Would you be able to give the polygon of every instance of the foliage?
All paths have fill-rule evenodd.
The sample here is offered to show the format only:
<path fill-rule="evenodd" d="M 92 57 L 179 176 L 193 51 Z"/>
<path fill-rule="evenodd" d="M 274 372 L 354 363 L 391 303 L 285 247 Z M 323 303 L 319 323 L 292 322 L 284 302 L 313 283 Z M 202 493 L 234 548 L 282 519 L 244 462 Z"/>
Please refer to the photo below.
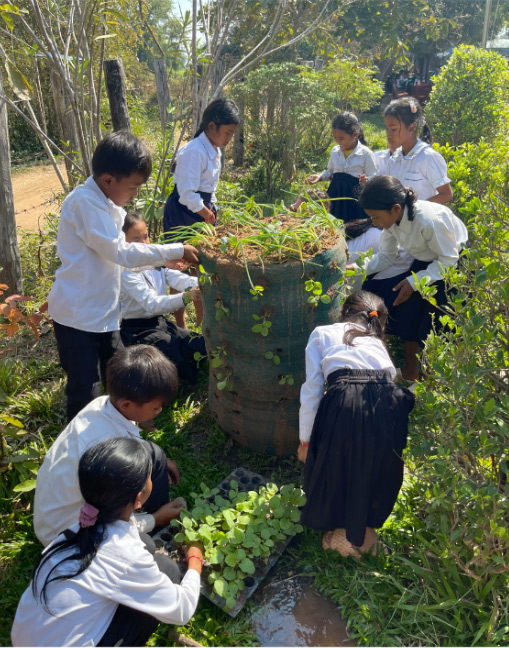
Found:
<path fill-rule="evenodd" d="M 467 143 L 477 144 L 482 138 L 489 140 L 495 138 L 506 128 L 509 112 L 506 101 L 509 88 L 509 69 L 506 60 L 497 53 L 469 46 L 460 46 L 454 51 L 447 64 L 434 80 L 434 85 L 426 111 L 426 118 L 429 122 L 434 135 L 440 143 L 455 146 Z"/>

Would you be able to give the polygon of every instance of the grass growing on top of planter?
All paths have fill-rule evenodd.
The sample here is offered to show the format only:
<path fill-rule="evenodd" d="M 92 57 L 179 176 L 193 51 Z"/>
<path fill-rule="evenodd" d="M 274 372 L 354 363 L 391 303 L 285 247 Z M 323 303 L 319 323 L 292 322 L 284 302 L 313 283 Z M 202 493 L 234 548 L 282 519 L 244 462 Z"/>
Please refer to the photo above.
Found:
<path fill-rule="evenodd" d="M 201 222 L 189 226 L 176 228 L 165 235 L 168 241 L 183 240 L 202 249 L 215 256 L 240 261 L 259 259 L 280 263 L 290 259 L 301 260 L 315 256 L 325 247 L 331 247 L 331 242 L 339 236 L 341 232 L 339 221 L 327 212 L 322 202 L 311 200 L 300 207 L 298 212 L 291 212 L 283 203 L 272 205 L 260 205 L 251 199 L 244 203 L 224 203 L 217 226 Z"/>

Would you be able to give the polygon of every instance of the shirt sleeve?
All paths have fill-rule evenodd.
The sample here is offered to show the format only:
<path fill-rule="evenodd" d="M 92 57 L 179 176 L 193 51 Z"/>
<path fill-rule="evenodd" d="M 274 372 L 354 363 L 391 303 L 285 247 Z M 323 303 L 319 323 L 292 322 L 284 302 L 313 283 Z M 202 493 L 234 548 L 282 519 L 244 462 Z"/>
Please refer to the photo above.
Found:
<path fill-rule="evenodd" d="M 301 386 L 300 399 L 299 424 L 299 435 L 300 441 L 309 442 L 315 418 L 319 404 L 324 394 L 324 387 L 325 379 L 321 365 L 322 356 L 321 341 L 319 332 L 315 329 L 310 336 L 305 352 L 306 364 L 306 382 Z"/>
<path fill-rule="evenodd" d="M 368 180 L 377 175 L 377 165 L 375 155 L 369 148 L 366 152 L 365 163 L 364 162 L 365 168 L 364 172 L 367 176 Z"/>
<path fill-rule="evenodd" d="M 199 283 L 198 278 L 189 275 L 174 269 L 167 268 L 165 271 L 165 278 L 167 286 L 174 289 L 182 292 L 186 290 L 198 287 Z"/>
<path fill-rule="evenodd" d="M 388 229 L 384 229 L 380 238 L 379 247 L 378 252 L 365 264 L 365 271 L 367 275 L 371 275 L 390 267 L 393 265 L 397 258 L 399 249 L 398 242 L 393 234 Z"/>
<path fill-rule="evenodd" d="M 430 284 L 443 278 L 443 268 L 457 265 L 459 257 L 459 245 L 457 241 L 453 230 L 440 220 L 436 220 L 426 226 L 422 233 L 423 238 L 427 241 L 429 249 L 437 255 L 437 259 L 431 262 L 426 269 L 415 273 L 417 281 L 416 283 L 413 275 L 407 278 L 415 291 L 422 278 L 427 278 L 427 284 Z"/>
<path fill-rule="evenodd" d="M 448 177 L 447 166 L 446 162 L 442 155 L 433 149 L 429 149 L 429 153 L 426 157 L 426 162 L 427 166 L 426 171 L 426 175 L 429 181 L 436 190 L 439 187 L 450 183 L 450 178 Z"/>
<path fill-rule="evenodd" d="M 123 271 L 121 281 L 121 292 L 133 300 L 141 306 L 145 312 L 151 316 L 158 316 L 173 312 L 184 306 L 182 294 L 172 295 L 159 295 L 155 289 L 149 286 L 141 273 L 135 272 Z"/>
<path fill-rule="evenodd" d="M 204 202 L 198 192 L 200 188 L 201 173 L 203 161 L 203 154 L 195 148 L 191 148 L 182 151 L 177 160 L 177 165 L 176 182 L 179 194 L 179 201 L 194 213 L 201 211 L 204 206 Z"/>
<path fill-rule="evenodd" d="M 154 267 L 164 265 L 167 261 L 182 258 L 183 254 L 183 245 L 179 243 L 162 245 L 137 243 L 127 243 L 123 232 L 118 231 L 108 210 L 101 205 L 79 202 L 75 200 L 73 207 L 75 216 L 76 234 L 83 242 L 97 254 L 113 263 L 129 268 L 147 265 Z"/>
<path fill-rule="evenodd" d="M 135 512 L 132 517 L 134 523 L 138 529 L 139 533 L 150 533 L 155 527 L 155 520 L 153 515 L 148 513 L 137 513 Z"/>
<path fill-rule="evenodd" d="M 333 176 L 334 167 L 333 160 L 333 150 L 331 150 L 331 152 L 328 163 L 328 166 L 326 170 L 322 172 L 321 176 L 321 180 L 330 180 Z"/>

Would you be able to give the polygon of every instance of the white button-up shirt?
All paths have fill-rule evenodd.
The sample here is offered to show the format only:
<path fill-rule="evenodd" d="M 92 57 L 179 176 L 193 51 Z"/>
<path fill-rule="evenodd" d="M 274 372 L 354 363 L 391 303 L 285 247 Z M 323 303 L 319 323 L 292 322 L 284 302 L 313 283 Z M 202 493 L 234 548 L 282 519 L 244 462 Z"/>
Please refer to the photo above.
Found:
<path fill-rule="evenodd" d="M 171 260 L 183 258 L 183 244 L 148 245 L 141 243 L 127 243 L 122 228 L 126 212 L 106 197 L 91 176 L 86 182 L 75 189 L 68 195 L 63 204 L 58 227 L 57 253 L 63 265 L 56 270 L 55 281 L 49 295 L 49 313 L 54 320 L 63 325 L 88 332 L 104 332 L 118 330 L 120 313 L 119 297 L 122 266 L 132 268 L 143 266 L 160 266 Z"/>
<path fill-rule="evenodd" d="M 418 139 L 417 143 L 407 155 L 403 155 L 401 147 L 396 150 L 386 161 L 384 173 L 400 180 L 404 187 L 411 187 L 415 192 L 419 200 L 428 200 L 437 194 L 437 188 L 450 183 L 447 173 L 447 165 L 443 156 L 422 140 Z"/>
<path fill-rule="evenodd" d="M 118 520 L 106 526 L 106 535 L 89 567 L 73 578 L 50 583 L 47 588 L 49 613 L 38 598 L 34 598 L 30 584 L 25 591 L 18 606 L 11 634 L 12 646 L 95 646 L 103 637 L 111 622 L 119 604 L 149 614 L 164 623 L 182 625 L 190 620 L 196 609 L 200 592 L 200 576 L 196 570 L 189 569 L 179 585 L 172 583 L 168 577 L 159 570 L 153 556 L 146 549 L 139 537 L 137 529 L 128 522 Z M 43 567 L 37 582 L 39 590 L 52 567 L 69 553 L 56 553 Z M 77 569 L 79 563 L 74 560 L 57 568 L 53 575 L 64 574 Z M 79 525 L 75 525 L 72 530 L 77 531 Z"/>
<path fill-rule="evenodd" d="M 107 439 L 125 437 L 134 438 L 144 443 L 140 436 L 140 430 L 134 423 L 123 416 L 111 403 L 109 396 L 102 396 L 95 399 L 79 412 L 76 416 L 59 435 L 45 456 L 37 475 L 34 503 L 34 531 L 43 545 L 49 544 L 63 531 L 77 522 L 80 510 L 84 503 L 79 486 L 78 475 L 79 460 L 86 450 Z M 137 525 L 141 531 L 151 532 L 155 525 L 153 516 L 149 514 L 135 515 Z"/>
<path fill-rule="evenodd" d="M 443 267 L 455 266 L 458 261 L 460 251 L 468 239 L 468 232 L 463 222 L 453 214 L 449 208 L 443 205 L 423 200 L 417 200 L 414 206 L 414 220 L 408 221 L 408 208 L 404 209 L 402 220 L 388 228 L 383 230 L 378 253 L 367 262 L 365 269 L 368 275 L 374 274 L 392 266 L 398 256 L 399 246 L 414 258 L 421 261 L 430 262 L 427 268 L 416 273 L 417 282 L 426 277 L 428 285 L 443 278 Z M 417 286 L 412 275 L 406 278 L 415 290 Z"/>
<path fill-rule="evenodd" d="M 138 272 L 125 271 L 122 273 L 120 302 L 122 319 L 149 318 L 173 312 L 184 306 L 182 294 L 167 295 L 167 286 L 182 292 L 189 288 L 194 288 L 198 286 L 198 279 L 177 270 L 162 268 Z"/>
<path fill-rule="evenodd" d="M 352 346 L 343 342 L 345 332 L 352 327 L 363 328 L 359 325 L 345 322 L 315 328 L 310 337 L 306 349 L 306 382 L 302 385 L 300 394 L 299 435 L 301 441 L 308 442 L 311 436 L 314 421 L 319 404 L 324 394 L 324 384 L 331 373 L 341 368 L 376 370 L 382 369 L 389 370 L 392 377 L 396 376 L 396 370 L 382 341 L 374 337 L 356 337 Z"/>
<path fill-rule="evenodd" d="M 350 154 L 346 158 L 339 145 L 332 147 L 330 155 L 327 170 L 323 171 L 321 175 L 321 180 L 327 180 L 331 179 L 334 173 L 346 173 L 356 178 L 361 174 L 365 174 L 368 179 L 377 174 L 377 167 L 375 157 L 373 153 L 369 148 L 358 141 L 356 146 Z"/>
<path fill-rule="evenodd" d="M 212 193 L 211 202 L 216 202 L 216 197 L 214 193 L 217 187 L 221 170 L 221 151 L 212 144 L 203 131 L 198 137 L 192 140 L 180 149 L 177 154 L 176 167 L 173 180 L 179 193 L 179 201 L 194 213 L 201 211 L 205 205 L 197 191 Z"/>

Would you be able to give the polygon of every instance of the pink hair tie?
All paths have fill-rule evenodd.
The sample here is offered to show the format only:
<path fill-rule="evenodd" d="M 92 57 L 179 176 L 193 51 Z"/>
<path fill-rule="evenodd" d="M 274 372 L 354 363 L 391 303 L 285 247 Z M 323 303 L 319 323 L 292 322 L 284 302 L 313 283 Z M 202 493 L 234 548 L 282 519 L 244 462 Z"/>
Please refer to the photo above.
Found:
<path fill-rule="evenodd" d="M 95 525 L 99 511 L 97 508 L 85 502 L 80 511 L 79 522 L 81 527 L 89 527 Z"/>

